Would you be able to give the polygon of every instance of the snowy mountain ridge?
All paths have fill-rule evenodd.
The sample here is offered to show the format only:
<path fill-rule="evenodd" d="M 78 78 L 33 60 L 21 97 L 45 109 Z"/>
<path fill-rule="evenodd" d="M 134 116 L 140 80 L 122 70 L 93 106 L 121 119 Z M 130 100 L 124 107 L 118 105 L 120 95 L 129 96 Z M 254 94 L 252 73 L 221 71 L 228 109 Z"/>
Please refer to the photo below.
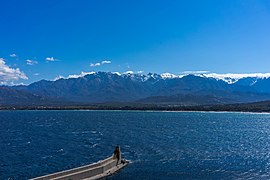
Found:
<path fill-rule="evenodd" d="M 161 78 L 162 79 L 167 79 L 182 78 L 189 75 L 193 75 L 195 76 L 209 78 L 213 78 L 217 80 L 221 80 L 229 84 L 233 84 L 240 80 L 240 79 L 247 78 L 252 78 L 253 80 L 250 85 L 256 83 L 258 79 L 266 79 L 270 77 L 270 73 L 244 73 L 240 74 L 234 73 L 227 73 L 223 74 L 215 73 L 192 73 L 186 74 L 188 73 L 183 73 L 178 75 L 166 72 L 166 73 L 157 74 L 155 73 L 151 73 L 145 74 L 141 71 L 140 71 L 136 73 L 132 71 L 128 71 L 123 73 L 117 72 L 107 72 L 115 75 L 134 78 L 139 78 L 143 81 L 145 81 L 149 79 L 150 78 L 157 79 Z M 81 72 L 81 74 L 75 75 L 77 74 L 71 75 L 67 77 L 60 76 L 54 79 L 54 80 L 63 79 L 78 78 L 83 77 L 87 75 L 93 75 L 99 73 L 97 72 Z"/>
<path fill-rule="evenodd" d="M 226 74 L 204 73 L 183 74 L 177 75 L 169 73 L 158 74 L 154 73 L 143 74 L 142 72 L 136 73 L 130 71 L 125 73 L 109 72 L 83 72 L 78 75 L 70 75 L 66 77 L 58 76 L 61 77 L 53 81 L 41 80 L 28 85 L 24 85 L 5 87 L 0 87 L 0 104 L 15 104 L 19 105 L 27 103 L 32 104 L 40 104 L 59 103 L 65 104 L 65 102 L 82 103 L 126 102 L 153 103 L 181 104 L 185 105 L 190 104 L 213 104 L 236 103 L 261 101 L 270 99 L 270 81 L 269 74 L 264 74 L 260 73 L 254 74 Z"/>

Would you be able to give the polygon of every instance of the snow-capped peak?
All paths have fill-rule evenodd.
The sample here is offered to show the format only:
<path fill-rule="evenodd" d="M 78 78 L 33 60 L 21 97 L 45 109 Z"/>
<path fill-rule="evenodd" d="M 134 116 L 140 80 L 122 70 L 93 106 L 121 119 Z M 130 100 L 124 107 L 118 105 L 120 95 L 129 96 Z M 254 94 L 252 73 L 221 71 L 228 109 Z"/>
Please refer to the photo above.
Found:
<path fill-rule="evenodd" d="M 127 71 L 122 74 L 134 74 L 134 72 L 132 71 Z"/>
<path fill-rule="evenodd" d="M 164 73 L 160 74 L 152 73 L 145 74 L 141 71 L 135 73 L 132 71 L 127 71 L 123 73 L 115 72 L 110 72 L 111 74 L 115 74 L 119 76 L 125 76 L 123 77 L 129 76 L 129 77 L 137 79 L 137 80 L 146 81 L 150 78 L 157 79 L 157 80 L 161 78 L 164 79 L 182 78 L 183 77 L 192 74 L 192 75 L 207 78 L 213 78 L 219 80 L 221 80 L 229 84 L 232 84 L 243 78 L 255 78 L 253 82 L 251 83 L 256 83 L 257 79 L 269 78 L 270 77 L 270 73 L 250 73 L 240 74 L 228 73 L 224 74 L 212 73 L 204 72 L 206 73 L 198 73 L 196 70 L 196 73 L 191 73 L 189 74 L 185 73 L 178 75 L 173 74 L 169 73 Z M 91 71 L 93 72 L 82 72 L 79 74 L 75 74 L 67 76 L 68 77 L 59 76 L 54 79 L 54 81 L 61 79 L 78 78 L 86 76 L 87 75 L 96 74 L 98 73 Z"/>
<path fill-rule="evenodd" d="M 115 75 L 121 76 L 121 73 L 117 72 L 112 72 L 112 74 L 117 74 Z"/>
<path fill-rule="evenodd" d="M 176 78 L 179 77 L 175 75 L 170 73 L 163 73 L 160 75 L 163 79 L 172 78 Z"/>

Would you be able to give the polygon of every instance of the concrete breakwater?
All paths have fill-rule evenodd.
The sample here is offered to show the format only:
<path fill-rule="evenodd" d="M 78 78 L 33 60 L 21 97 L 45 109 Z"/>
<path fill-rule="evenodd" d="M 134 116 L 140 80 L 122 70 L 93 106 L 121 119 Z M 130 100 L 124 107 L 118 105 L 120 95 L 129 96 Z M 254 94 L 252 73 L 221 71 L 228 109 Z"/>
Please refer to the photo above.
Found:
<path fill-rule="evenodd" d="M 112 156 L 108 158 L 97 162 L 98 163 L 95 163 L 80 167 L 55 173 L 35 178 L 31 179 L 34 180 L 73 180 L 84 179 L 91 180 L 103 178 L 112 174 L 124 167 L 128 164 L 128 161 L 127 161 L 123 159 L 119 159 L 119 160 L 113 156 Z"/>

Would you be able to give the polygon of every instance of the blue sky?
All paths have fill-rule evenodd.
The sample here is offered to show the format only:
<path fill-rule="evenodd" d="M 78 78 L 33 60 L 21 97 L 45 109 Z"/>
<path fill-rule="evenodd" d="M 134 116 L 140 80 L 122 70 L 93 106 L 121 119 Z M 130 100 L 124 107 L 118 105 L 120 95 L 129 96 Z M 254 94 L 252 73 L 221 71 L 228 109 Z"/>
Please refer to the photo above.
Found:
<path fill-rule="evenodd" d="M 5 1 L 0 0 L 0 23 L 0 83 L 29 83 L 43 79 L 53 79 L 60 75 L 65 77 L 83 72 L 98 71 L 111 71 L 115 72 L 138 71 L 161 73 L 168 72 L 178 74 L 184 71 L 206 71 L 218 73 L 253 73 L 260 72 L 265 73 L 270 71 L 270 0 L 191 0 L 187 1 L 175 0 L 166 1 L 154 0 L 143 1 L 99 0 L 26 0 L 22 1 L 14 0 Z"/>

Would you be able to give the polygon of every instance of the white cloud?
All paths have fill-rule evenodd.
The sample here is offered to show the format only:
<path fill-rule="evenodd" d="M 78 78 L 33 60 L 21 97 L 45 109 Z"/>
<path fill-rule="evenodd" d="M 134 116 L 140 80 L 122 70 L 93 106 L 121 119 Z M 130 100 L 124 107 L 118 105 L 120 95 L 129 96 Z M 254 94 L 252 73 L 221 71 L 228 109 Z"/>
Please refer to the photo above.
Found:
<path fill-rule="evenodd" d="M 33 60 L 27 59 L 26 61 L 27 65 L 33 65 L 38 64 L 38 62 Z"/>
<path fill-rule="evenodd" d="M 41 75 L 39 73 L 35 73 L 32 75 L 36 76 Z"/>
<path fill-rule="evenodd" d="M 93 67 L 100 66 L 102 64 L 98 63 L 94 63 L 96 64 L 91 63 L 90 66 Z"/>
<path fill-rule="evenodd" d="M 13 53 L 14 54 L 10 54 L 10 57 L 17 57 L 17 55 Z"/>
<path fill-rule="evenodd" d="M 47 61 L 55 61 L 57 60 L 53 57 L 48 57 L 44 59 Z"/>
<path fill-rule="evenodd" d="M 209 73 L 209 71 L 200 70 L 198 71 L 184 71 L 180 73 L 182 74 L 202 74 Z"/>
<path fill-rule="evenodd" d="M 267 78 L 270 77 L 270 73 L 252 73 L 238 74 L 230 73 L 222 74 L 212 73 L 208 73 L 210 74 L 206 74 L 206 76 L 211 77 L 229 78 L 233 78 L 238 79 L 249 77 L 263 78 Z"/>
<path fill-rule="evenodd" d="M 270 77 L 270 73 L 235 73 L 224 73 L 226 74 L 211 73 L 208 71 L 184 71 L 177 77 L 181 77 L 180 78 L 187 75 L 188 74 L 193 74 L 197 76 L 210 78 L 214 78 L 220 80 L 222 80 L 230 84 L 232 84 L 236 82 L 240 79 L 249 77 L 254 78 L 268 78 Z"/>
<path fill-rule="evenodd" d="M 20 79 L 28 79 L 28 77 L 26 76 L 24 72 L 20 71 L 20 69 L 18 68 L 12 68 L 7 65 L 6 64 L 5 60 L 2 58 L 0 58 L 0 84 L 13 84 L 13 81 L 16 81 Z"/>
<path fill-rule="evenodd" d="M 140 71 L 142 70 L 136 72 L 139 74 L 141 74 L 145 71 Z"/>
<path fill-rule="evenodd" d="M 106 60 L 99 62 L 95 63 L 91 63 L 90 66 L 90 67 L 94 67 L 99 66 L 106 64 L 111 64 L 111 61 Z"/>
<path fill-rule="evenodd" d="M 102 64 L 110 64 L 112 62 L 110 61 L 105 60 L 100 63 Z"/>
<path fill-rule="evenodd" d="M 93 72 L 81 72 L 81 74 L 77 75 L 70 75 L 67 77 L 68 79 L 71 78 L 77 78 L 82 77 L 86 75 L 93 74 L 95 74 L 95 72 L 91 71 Z"/>
<path fill-rule="evenodd" d="M 270 77 L 270 73 L 251 73 L 239 74 L 229 73 L 223 74 L 211 73 L 207 73 L 209 74 L 204 74 L 205 77 L 210 77 L 225 81 L 226 82 L 230 84 L 237 82 L 240 79 L 249 77 L 258 78 L 268 78 Z"/>
<path fill-rule="evenodd" d="M 95 72 L 81 72 L 81 74 L 78 74 L 70 75 L 67 77 L 62 76 L 60 75 L 54 78 L 54 81 L 61 79 L 65 79 L 76 78 L 84 77 L 86 75 L 95 74 Z"/>

